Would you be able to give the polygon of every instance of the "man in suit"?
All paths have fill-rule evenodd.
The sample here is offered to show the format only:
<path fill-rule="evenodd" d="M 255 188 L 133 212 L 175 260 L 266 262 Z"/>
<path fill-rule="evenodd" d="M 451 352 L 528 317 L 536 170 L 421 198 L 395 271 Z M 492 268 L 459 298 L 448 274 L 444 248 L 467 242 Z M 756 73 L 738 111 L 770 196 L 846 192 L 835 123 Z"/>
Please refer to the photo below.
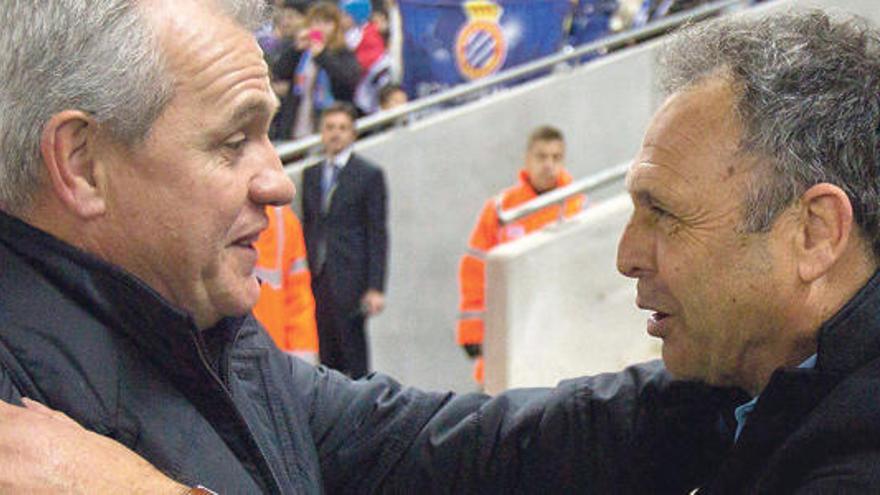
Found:
<path fill-rule="evenodd" d="M 304 170 L 302 199 L 304 232 L 309 262 L 314 276 L 312 283 L 315 298 L 321 362 L 354 378 L 363 377 L 368 371 L 368 354 L 364 320 L 381 312 L 384 307 L 384 287 L 387 262 L 386 187 L 383 170 L 352 153 L 352 145 L 356 137 L 355 127 L 356 111 L 349 103 L 337 103 L 325 110 L 320 119 L 320 131 L 326 157 L 323 162 Z"/>

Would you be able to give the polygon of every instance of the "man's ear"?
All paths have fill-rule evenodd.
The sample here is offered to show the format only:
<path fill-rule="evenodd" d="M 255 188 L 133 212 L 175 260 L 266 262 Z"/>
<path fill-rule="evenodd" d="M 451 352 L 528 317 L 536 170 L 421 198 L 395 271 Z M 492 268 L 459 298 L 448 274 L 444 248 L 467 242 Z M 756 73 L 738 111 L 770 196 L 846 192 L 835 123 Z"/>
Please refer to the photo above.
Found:
<path fill-rule="evenodd" d="M 84 112 L 76 110 L 67 110 L 54 115 L 44 126 L 41 138 L 41 154 L 45 165 L 52 190 L 59 201 L 72 212 L 82 218 L 86 219 L 101 215 L 105 210 L 105 201 L 97 180 L 99 173 L 95 154 L 97 134 L 97 125 L 93 118 Z"/>
<path fill-rule="evenodd" d="M 837 186 L 825 182 L 810 187 L 800 198 L 800 219 L 797 238 L 798 268 L 799 276 L 806 282 L 811 282 L 826 274 L 844 253 L 849 244 L 853 229 L 853 213 L 851 203 L 846 193 Z"/>

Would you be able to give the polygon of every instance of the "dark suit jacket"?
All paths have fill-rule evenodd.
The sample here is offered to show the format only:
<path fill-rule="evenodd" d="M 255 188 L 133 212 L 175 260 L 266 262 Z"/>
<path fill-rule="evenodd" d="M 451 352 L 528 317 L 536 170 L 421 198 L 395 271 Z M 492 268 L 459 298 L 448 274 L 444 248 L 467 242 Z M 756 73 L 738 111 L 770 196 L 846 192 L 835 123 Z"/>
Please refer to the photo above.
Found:
<path fill-rule="evenodd" d="M 302 223 L 310 268 L 315 277 L 328 277 L 334 293 L 334 302 L 341 311 L 354 313 L 359 310 L 360 299 L 368 289 L 376 289 L 384 293 L 387 261 L 387 194 L 384 176 L 382 169 L 353 154 L 339 173 L 328 211 L 322 211 L 321 198 L 321 183 L 323 162 L 309 167 L 304 171 L 302 199 L 303 215 Z M 324 260 L 318 259 L 322 241 L 326 247 Z"/>

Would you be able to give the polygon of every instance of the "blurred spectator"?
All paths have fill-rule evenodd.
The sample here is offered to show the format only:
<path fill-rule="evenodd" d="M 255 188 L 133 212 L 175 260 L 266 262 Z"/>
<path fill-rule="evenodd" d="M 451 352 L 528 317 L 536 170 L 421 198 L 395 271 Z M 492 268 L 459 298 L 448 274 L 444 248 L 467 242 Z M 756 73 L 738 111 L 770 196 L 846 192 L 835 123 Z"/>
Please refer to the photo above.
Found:
<path fill-rule="evenodd" d="M 377 97 L 379 110 L 389 110 L 403 105 L 408 102 L 408 96 L 399 84 L 395 83 L 388 83 L 380 89 Z M 418 117 L 412 113 L 372 127 L 367 130 L 359 131 L 359 138 L 364 138 L 381 133 L 402 124 L 408 120 Z"/>
<path fill-rule="evenodd" d="M 382 110 L 389 110 L 403 105 L 408 102 L 408 97 L 406 93 L 400 85 L 396 83 L 390 83 L 382 87 L 382 88 L 379 92 L 379 105 Z"/>
<path fill-rule="evenodd" d="M 254 33 L 254 35 L 260 47 L 263 51 L 265 53 L 274 49 L 274 45 L 278 42 L 278 37 L 274 30 L 274 18 L 267 21 L 258 28 Z"/>
<path fill-rule="evenodd" d="M 485 291 L 485 259 L 489 250 L 498 245 L 518 239 L 559 219 L 562 212 L 566 216 L 571 216 L 581 211 L 586 197 L 579 195 L 569 198 L 560 212 L 560 205 L 552 205 L 513 222 L 503 225 L 499 222 L 499 213 L 537 198 L 540 194 L 571 183 L 571 176 L 564 170 L 565 152 L 564 136 L 558 129 L 548 126 L 543 126 L 534 130 L 529 137 L 525 157 L 525 167 L 519 172 L 519 184 L 512 186 L 486 202 L 470 237 L 467 251 L 460 262 L 460 311 L 456 339 L 471 359 L 475 360 L 474 378 L 479 384 L 483 382 L 482 346 L 484 338 Z"/>
<path fill-rule="evenodd" d="M 279 348 L 312 364 L 318 364 L 318 338 L 315 317 L 315 303 L 311 287 L 311 280 L 301 224 L 290 208 L 286 207 L 266 207 L 269 226 L 260 236 L 256 245 L 258 260 L 255 272 L 261 283 L 259 300 L 253 310 L 255 316 L 271 336 Z"/>
<path fill-rule="evenodd" d="M 305 10 L 309 5 L 309 0 L 278 0 L 271 3 L 272 17 L 257 30 L 254 34 L 270 66 L 271 66 L 284 49 L 292 43 L 298 30 L 297 26 L 302 24 Z"/>
<path fill-rule="evenodd" d="M 355 54 L 364 74 L 385 54 L 385 43 L 375 24 L 371 20 L 372 8 L 369 0 L 341 0 L 339 5 L 342 11 L 341 25 L 344 31 L 347 45 Z"/>
<path fill-rule="evenodd" d="M 339 8 L 333 2 L 321 1 L 311 5 L 307 12 L 306 19 L 307 29 L 299 36 L 305 50 L 300 58 L 296 71 L 293 89 L 293 94 L 296 99 L 296 110 L 293 131 L 293 138 L 303 137 L 313 133 L 318 114 L 336 101 L 353 102 L 355 89 L 361 77 L 361 69 L 354 54 L 346 45 Z"/>
<path fill-rule="evenodd" d="M 579 0 L 575 2 L 570 33 L 569 42 L 573 47 L 594 41 L 607 35 L 611 30 L 611 18 L 619 9 L 619 0 Z"/>
<path fill-rule="evenodd" d="M 387 48 L 390 40 L 391 30 L 391 19 L 389 18 L 389 14 L 383 7 L 378 9 L 374 8 L 369 20 L 375 25 Z"/>
<path fill-rule="evenodd" d="M 269 135 L 272 140 L 285 140 L 291 138 L 297 103 L 298 100 L 291 90 L 296 72 L 302 55 L 306 47 L 301 36 L 305 28 L 305 13 L 307 6 L 307 2 L 303 0 L 286 0 L 276 7 L 273 17 L 275 25 L 281 41 L 274 52 L 265 52 L 267 60 L 271 68 L 273 89 L 279 98 L 281 103 L 279 110 L 272 122 Z"/>
<path fill-rule="evenodd" d="M 709 2 L 711 0 L 643 0 L 640 8 L 633 21 L 633 27 L 641 27 L 652 21 L 654 21 L 668 15 L 694 8 L 698 6 Z"/>
<path fill-rule="evenodd" d="M 321 115 L 321 138 L 326 158 L 324 162 L 306 168 L 303 173 L 302 202 L 303 224 L 310 266 L 312 271 L 321 362 L 354 378 L 364 377 L 369 368 L 365 320 L 383 311 L 387 260 L 387 192 L 383 170 L 352 152 L 352 146 L 356 138 L 355 121 L 357 115 L 353 105 L 336 103 Z"/>
<path fill-rule="evenodd" d="M 305 24 L 305 12 L 309 2 L 303 0 L 287 0 L 273 10 L 273 29 L 278 42 L 269 49 L 264 48 L 264 52 L 271 67 L 284 52 L 294 46 L 298 36 L 303 29 Z"/>
<path fill-rule="evenodd" d="M 643 0 L 619 0 L 619 6 L 617 10 L 613 15 L 610 21 L 610 27 L 612 32 L 620 32 L 630 28 L 633 24 L 633 21 L 640 10 Z"/>
<path fill-rule="evenodd" d="M 383 35 L 386 41 L 386 51 L 390 59 L 391 67 L 391 80 L 398 83 L 402 81 L 403 63 L 403 33 L 402 20 L 399 6 L 396 0 L 384 0 L 383 4 L 377 25 L 380 33 L 388 33 Z M 383 31 L 381 18 L 383 14 L 387 21 L 387 28 Z"/>
<path fill-rule="evenodd" d="M 378 95 L 379 89 L 391 81 L 391 62 L 386 52 L 385 43 L 376 25 L 371 20 L 372 8 L 369 0 L 341 0 L 340 5 L 343 11 L 342 22 L 348 47 L 353 50 L 362 70 L 361 78 L 355 92 L 354 103 L 361 114 L 369 114 L 379 110 Z"/>

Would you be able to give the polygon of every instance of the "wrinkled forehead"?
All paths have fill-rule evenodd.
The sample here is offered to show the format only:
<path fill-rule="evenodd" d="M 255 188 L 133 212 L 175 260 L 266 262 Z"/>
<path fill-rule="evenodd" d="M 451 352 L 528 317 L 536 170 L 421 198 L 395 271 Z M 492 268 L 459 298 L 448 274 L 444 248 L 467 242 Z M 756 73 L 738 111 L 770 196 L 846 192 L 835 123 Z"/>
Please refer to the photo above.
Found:
<path fill-rule="evenodd" d="M 736 100 L 735 90 L 725 79 L 715 78 L 703 82 L 671 95 L 654 115 L 644 137 L 636 162 L 671 163 L 696 161 L 702 173 L 718 172 L 730 175 L 739 171 L 716 167 L 716 165 L 735 166 L 739 161 L 742 132 L 742 127 L 735 108 Z"/>
<path fill-rule="evenodd" d="M 225 81 L 232 85 L 239 79 L 268 78 L 269 72 L 261 50 L 252 33 L 209 0 L 185 0 L 181 2 L 168 0 L 151 0 L 145 11 L 147 19 L 156 34 L 158 45 L 163 54 L 169 75 L 175 79 L 176 91 L 184 87 L 197 93 L 211 94 L 210 85 Z"/>
<path fill-rule="evenodd" d="M 742 128 L 735 107 L 737 94 L 725 80 L 715 78 L 671 95 L 655 114 L 647 130 L 641 147 L 627 175 L 626 186 L 631 194 L 645 194 L 662 198 L 698 198 L 705 203 L 726 203 L 743 192 L 754 177 L 752 173 L 762 161 L 741 149 Z"/>

